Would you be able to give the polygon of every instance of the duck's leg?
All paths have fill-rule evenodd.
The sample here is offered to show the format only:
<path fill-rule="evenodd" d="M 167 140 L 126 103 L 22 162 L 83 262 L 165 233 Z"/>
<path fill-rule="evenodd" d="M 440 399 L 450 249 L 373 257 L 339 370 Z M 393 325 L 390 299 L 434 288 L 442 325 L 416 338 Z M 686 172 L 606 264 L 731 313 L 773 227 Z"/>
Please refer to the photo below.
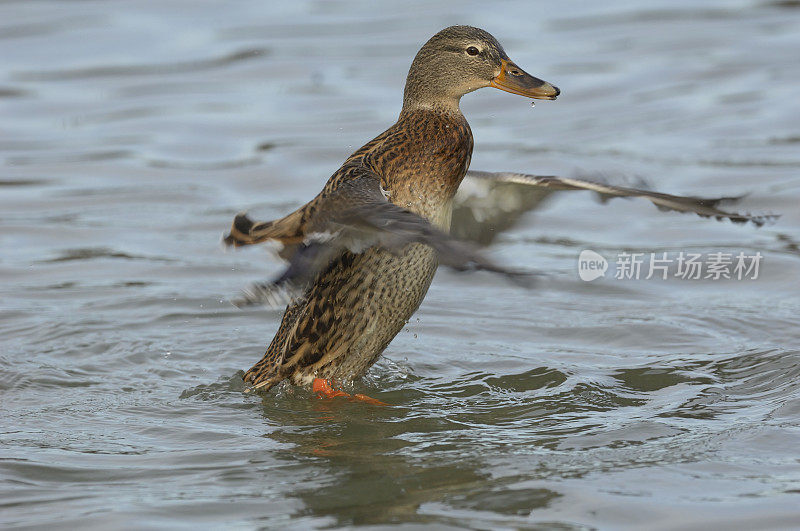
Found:
<path fill-rule="evenodd" d="M 334 389 L 329 380 L 320 378 L 315 378 L 312 385 L 313 392 L 317 394 L 318 398 L 328 398 L 345 397 L 374 405 L 388 406 L 388 404 L 363 394 L 359 394 L 351 395 L 341 390 Z"/>
<path fill-rule="evenodd" d="M 352 400 L 356 400 L 361 401 L 368 404 L 380 406 L 387 406 L 391 405 L 381 401 L 368 396 L 363 394 L 356 394 L 352 396 Z"/>

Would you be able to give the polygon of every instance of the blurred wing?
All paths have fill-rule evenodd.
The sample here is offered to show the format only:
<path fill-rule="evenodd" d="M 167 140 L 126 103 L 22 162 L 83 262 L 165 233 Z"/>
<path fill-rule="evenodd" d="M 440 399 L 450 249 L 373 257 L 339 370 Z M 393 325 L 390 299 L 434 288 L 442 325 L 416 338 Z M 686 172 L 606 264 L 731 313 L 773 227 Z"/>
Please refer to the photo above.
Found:
<path fill-rule="evenodd" d="M 523 185 L 498 179 L 478 177 L 485 172 L 468 172 L 458 189 L 453 202 L 452 218 L 450 233 L 456 238 L 477 243 L 483 246 L 489 245 L 500 234 L 516 225 L 525 214 L 537 208 L 553 191 L 543 187 Z"/>
<path fill-rule="evenodd" d="M 319 274 L 344 252 L 361 253 L 372 247 L 379 247 L 399 254 L 405 246 L 411 243 L 419 243 L 431 246 L 436 250 L 440 263 L 460 271 L 483 270 L 498 273 L 522 283 L 530 276 L 526 273 L 509 270 L 493 263 L 470 244 L 460 241 L 435 227 L 424 218 L 389 202 L 383 194 L 377 177 L 363 169 L 365 174 L 344 182 L 327 197 L 322 198 L 305 234 L 305 239 L 288 259 L 288 268 L 273 281 L 255 285 L 234 303 L 240 306 L 252 304 L 266 304 L 274 306 L 299 298 Z"/>
<path fill-rule="evenodd" d="M 723 202 L 732 202 L 742 198 L 737 197 L 703 198 L 687 196 L 680 196 L 621 186 L 615 186 L 589 180 L 549 176 L 539 176 L 519 173 L 470 171 L 462 184 L 471 187 L 482 187 L 487 190 L 487 194 L 498 195 L 497 191 L 506 187 L 505 196 L 512 193 L 507 187 L 511 185 L 517 185 L 516 192 L 520 193 L 527 188 L 541 191 L 537 202 L 547 195 L 547 191 L 568 190 L 587 190 L 595 192 L 603 198 L 618 197 L 642 197 L 654 203 L 659 209 L 694 213 L 704 217 L 713 217 L 719 220 L 728 219 L 737 223 L 751 222 L 758 226 L 774 221 L 779 216 L 770 214 L 758 215 L 724 211 L 717 206 Z M 531 200 L 522 195 L 517 200 L 522 208 Z M 518 210 L 509 209 L 515 214 L 521 215 Z"/>

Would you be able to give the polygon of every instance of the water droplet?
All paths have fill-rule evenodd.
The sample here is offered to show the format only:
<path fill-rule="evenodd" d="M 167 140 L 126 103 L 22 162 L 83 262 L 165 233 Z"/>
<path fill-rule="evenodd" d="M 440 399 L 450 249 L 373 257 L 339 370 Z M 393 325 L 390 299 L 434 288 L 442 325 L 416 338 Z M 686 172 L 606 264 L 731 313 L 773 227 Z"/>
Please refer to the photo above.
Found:
<path fill-rule="evenodd" d="M 535 101 L 531 101 L 531 107 L 535 107 Z"/>

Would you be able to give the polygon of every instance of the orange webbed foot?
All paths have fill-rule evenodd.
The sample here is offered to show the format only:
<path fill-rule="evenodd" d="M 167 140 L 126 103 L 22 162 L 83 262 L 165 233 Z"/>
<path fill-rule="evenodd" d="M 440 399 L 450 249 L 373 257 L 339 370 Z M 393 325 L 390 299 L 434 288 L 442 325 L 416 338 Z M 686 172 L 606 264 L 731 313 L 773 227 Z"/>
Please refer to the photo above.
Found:
<path fill-rule="evenodd" d="M 318 398 L 352 397 L 351 395 L 343 391 L 334 389 L 329 380 L 320 378 L 315 378 L 312 385 L 312 391 L 318 395 Z"/>
<path fill-rule="evenodd" d="M 334 389 L 329 380 L 320 378 L 315 378 L 312 384 L 312 391 L 316 394 L 318 398 L 328 398 L 345 397 L 355 401 L 356 400 L 373 405 L 387 406 L 390 405 L 381 401 L 374 399 L 363 394 L 359 394 L 351 395 L 341 390 Z"/>

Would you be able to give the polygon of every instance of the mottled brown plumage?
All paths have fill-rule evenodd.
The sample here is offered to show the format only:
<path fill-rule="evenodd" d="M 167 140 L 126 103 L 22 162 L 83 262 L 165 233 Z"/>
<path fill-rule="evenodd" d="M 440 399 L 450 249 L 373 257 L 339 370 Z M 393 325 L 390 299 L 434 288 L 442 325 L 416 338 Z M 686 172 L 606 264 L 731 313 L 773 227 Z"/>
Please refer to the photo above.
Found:
<path fill-rule="evenodd" d="M 430 284 L 437 266 L 435 252 L 428 246 L 413 242 L 396 255 L 390 250 L 374 246 L 361 253 L 342 251 L 316 279 L 304 297 L 289 306 L 276 336 L 270 345 L 264 358 L 244 376 L 247 382 L 267 388 L 286 377 L 296 384 L 307 384 L 316 377 L 331 379 L 347 379 L 360 375 L 372 364 L 420 304 Z M 370 178 L 387 192 L 391 202 L 445 227 L 449 222 L 448 203 L 464 174 L 472 149 L 472 137 L 464 117 L 448 115 L 419 116 L 420 110 L 403 115 L 397 123 L 381 136 L 384 140 L 370 149 L 363 149 L 336 172 L 320 195 L 304 207 L 299 227 L 305 227 L 304 234 L 313 233 L 315 224 L 325 223 L 320 218 L 346 207 L 351 194 L 336 194 L 345 183 Z M 429 176 L 428 183 L 408 178 L 423 172 Z M 413 149 L 421 143 L 431 147 L 430 151 Z"/>
<path fill-rule="evenodd" d="M 233 245 L 245 245 L 271 239 L 284 243 L 283 256 L 291 261 L 285 283 L 301 279 L 300 292 L 287 307 L 278 331 L 262 359 L 244 375 L 245 382 L 264 390 L 287 378 L 294 384 L 308 384 L 315 378 L 347 380 L 364 374 L 420 305 L 441 259 L 459 268 L 479 268 L 503 272 L 469 246 L 453 240 L 444 232 L 449 228 L 452 199 L 469 166 L 473 147 L 472 132 L 458 105 L 462 95 L 488 85 L 535 98 L 556 99 L 558 89 L 525 73 L 509 60 L 499 43 L 486 31 L 466 26 L 453 26 L 438 33 L 423 46 L 410 66 L 400 118 L 394 125 L 351 155 L 312 201 L 280 220 L 256 224 L 243 215 L 237 216 L 226 242 Z"/>

